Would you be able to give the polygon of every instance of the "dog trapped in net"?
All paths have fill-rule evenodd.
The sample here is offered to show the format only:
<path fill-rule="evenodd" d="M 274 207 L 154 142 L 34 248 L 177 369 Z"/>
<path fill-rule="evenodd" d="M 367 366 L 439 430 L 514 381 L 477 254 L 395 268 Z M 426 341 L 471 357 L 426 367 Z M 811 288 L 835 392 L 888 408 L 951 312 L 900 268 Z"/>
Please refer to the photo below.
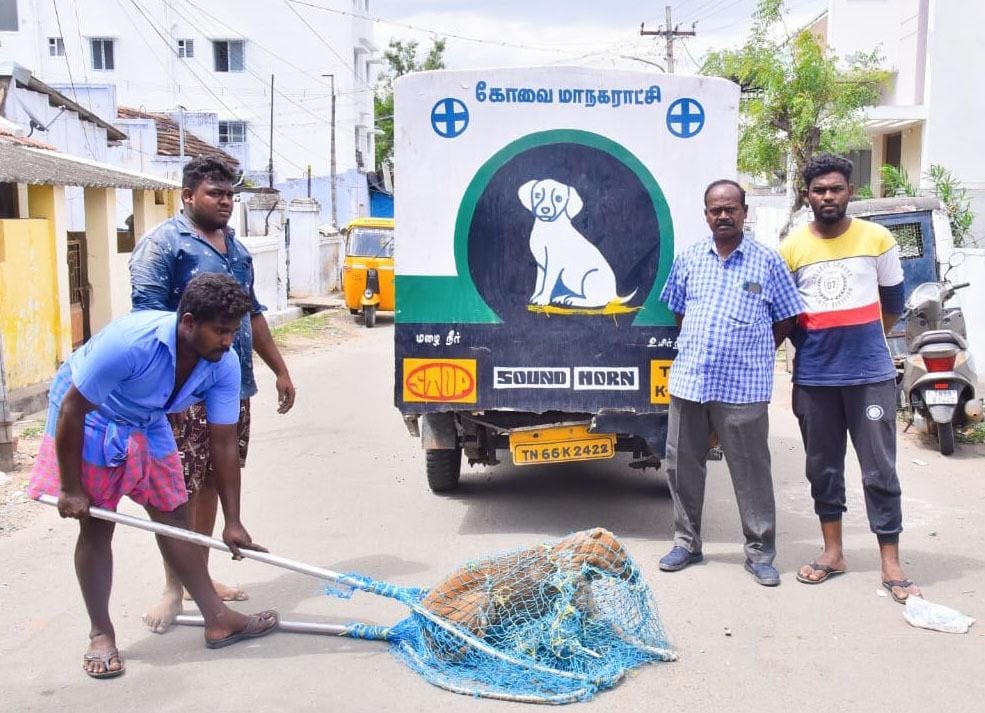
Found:
<path fill-rule="evenodd" d="M 361 624 L 341 625 L 280 621 L 280 630 L 388 641 L 395 655 L 432 684 L 456 693 L 522 702 L 559 704 L 584 700 L 617 684 L 629 670 L 651 662 L 676 660 L 659 617 L 653 595 L 627 550 L 610 531 L 599 528 L 574 533 L 560 540 L 468 561 L 434 588 L 401 587 L 358 574 L 344 574 L 259 551 L 241 550 L 244 557 L 330 581 L 326 593 L 348 599 L 358 590 L 398 600 L 412 610 L 412 614 L 392 627 Z M 90 516 L 229 552 L 224 542 L 198 533 L 91 506 Z M 201 616 L 180 615 L 177 623 L 202 625 Z M 38 500 L 56 506 L 57 498 L 43 494 Z"/>

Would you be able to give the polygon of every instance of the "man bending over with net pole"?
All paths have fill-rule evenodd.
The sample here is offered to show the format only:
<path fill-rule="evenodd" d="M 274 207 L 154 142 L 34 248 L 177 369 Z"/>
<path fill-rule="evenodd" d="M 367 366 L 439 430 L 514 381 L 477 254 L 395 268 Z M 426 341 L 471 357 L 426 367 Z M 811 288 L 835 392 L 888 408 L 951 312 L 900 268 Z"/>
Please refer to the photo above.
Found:
<path fill-rule="evenodd" d="M 240 475 L 236 426 L 239 415 L 240 364 L 230 347 L 241 321 L 250 308 L 249 295 L 228 275 L 204 274 L 189 282 L 176 312 L 135 312 L 113 321 L 60 367 L 51 387 L 46 431 L 27 492 L 35 499 L 44 494 L 57 495 L 59 514 L 80 520 L 80 532 L 75 551 L 75 568 L 91 623 L 89 647 L 84 657 L 84 671 L 94 678 L 112 678 L 125 672 L 108 609 L 112 578 L 112 538 L 115 524 L 89 517 L 90 505 L 114 511 L 124 494 L 145 508 L 154 521 L 187 529 L 186 492 L 180 459 L 166 413 L 182 411 L 195 402 L 205 402 L 220 497 L 225 520 L 223 539 L 238 560 L 241 549 L 266 550 L 253 542 L 239 519 Z M 213 588 L 201 546 L 159 536 L 158 544 L 164 558 L 196 602 L 204 618 L 206 646 L 216 649 L 246 638 L 262 636 L 276 628 L 279 616 L 273 610 L 247 616 L 226 607 Z"/>

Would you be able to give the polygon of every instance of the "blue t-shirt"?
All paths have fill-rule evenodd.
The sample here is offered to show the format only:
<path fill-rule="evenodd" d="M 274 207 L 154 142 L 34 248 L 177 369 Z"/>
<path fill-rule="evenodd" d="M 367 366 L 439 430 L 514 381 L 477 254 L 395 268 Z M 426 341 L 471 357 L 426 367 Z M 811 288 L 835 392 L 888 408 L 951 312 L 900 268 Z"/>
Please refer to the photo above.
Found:
<path fill-rule="evenodd" d="M 230 350 L 216 363 L 200 358 L 178 393 L 172 398 L 176 373 L 177 316 L 175 312 L 142 311 L 126 315 L 112 322 L 72 355 L 62 369 L 68 369 L 76 389 L 97 408 L 86 415 L 86 437 L 83 452 L 84 460 L 97 465 L 114 465 L 125 457 L 129 434 L 136 430 L 146 434 L 152 455 L 160 457 L 174 451 L 176 446 L 164 414 L 181 412 L 193 404 L 204 401 L 208 420 L 211 424 L 236 424 L 239 417 L 240 369 L 237 355 Z M 48 422 L 48 435 L 54 437 L 55 423 Z"/>

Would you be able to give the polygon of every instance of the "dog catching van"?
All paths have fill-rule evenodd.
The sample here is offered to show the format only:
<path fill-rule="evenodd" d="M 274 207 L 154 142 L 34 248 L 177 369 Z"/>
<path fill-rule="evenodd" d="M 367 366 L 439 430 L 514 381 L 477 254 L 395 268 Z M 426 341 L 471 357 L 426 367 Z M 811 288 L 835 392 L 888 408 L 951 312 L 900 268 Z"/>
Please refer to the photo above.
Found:
<path fill-rule="evenodd" d="M 422 438 L 429 486 L 435 491 L 452 491 L 459 482 L 463 453 L 470 463 L 493 464 L 507 458 L 517 466 L 613 458 L 623 451 L 634 467 L 658 466 L 666 448 L 668 370 L 677 350 L 674 317 L 658 299 L 676 253 L 709 234 L 703 216 L 703 192 L 711 181 L 735 176 L 739 88 L 730 82 L 710 78 L 576 68 L 572 67 L 413 73 L 395 81 L 396 167 L 395 401 L 411 433 Z"/>

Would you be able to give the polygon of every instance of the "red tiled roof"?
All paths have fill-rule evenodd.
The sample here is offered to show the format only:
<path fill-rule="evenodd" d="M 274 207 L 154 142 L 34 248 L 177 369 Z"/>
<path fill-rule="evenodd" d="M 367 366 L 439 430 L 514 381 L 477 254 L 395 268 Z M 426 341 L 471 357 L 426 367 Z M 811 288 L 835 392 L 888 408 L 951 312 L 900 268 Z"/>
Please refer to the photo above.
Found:
<path fill-rule="evenodd" d="M 123 119 L 154 119 L 157 133 L 158 156 L 180 156 L 180 128 L 177 122 L 165 114 L 147 112 L 123 106 L 118 106 L 118 116 Z M 190 157 L 201 156 L 208 156 L 220 159 L 228 163 L 235 169 L 239 166 L 238 160 L 220 149 L 210 144 L 186 129 L 185 133 L 185 155 Z"/>
<path fill-rule="evenodd" d="M 4 129 L 0 128 L 0 142 L 9 143 L 54 151 L 57 151 L 57 148 L 41 141 L 28 137 L 16 135 Z"/>

